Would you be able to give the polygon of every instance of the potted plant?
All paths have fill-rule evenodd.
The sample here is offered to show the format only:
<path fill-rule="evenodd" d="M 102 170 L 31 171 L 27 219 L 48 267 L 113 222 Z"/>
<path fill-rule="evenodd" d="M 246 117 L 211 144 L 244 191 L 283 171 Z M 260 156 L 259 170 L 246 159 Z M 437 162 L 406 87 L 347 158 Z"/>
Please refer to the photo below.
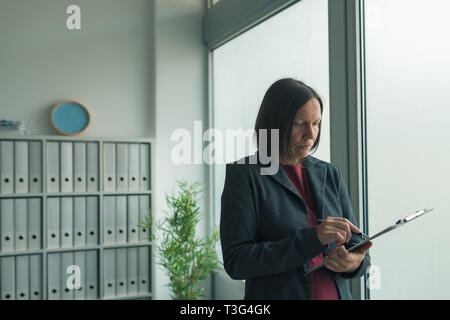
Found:
<path fill-rule="evenodd" d="M 215 247 L 219 239 L 219 233 L 216 229 L 204 239 L 196 237 L 196 227 L 201 217 L 200 209 L 197 203 L 198 199 L 200 182 L 190 184 L 185 181 L 177 181 L 180 190 L 178 194 L 166 195 L 166 200 L 169 210 L 164 218 L 155 223 L 155 233 L 161 236 L 160 241 L 154 241 L 157 263 L 165 268 L 170 280 L 168 285 L 173 299 L 187 299 L 192 300 L 204 298 L 204 288 L 199 285 L 200 281 L 205 280 L 210 273 L 214 273 L 220 265 Z M 140 226 L 151 230 L 152 222 L 150 214 Z M 151 240 L 156 240 L 156 236 L 150 235 Z"/>

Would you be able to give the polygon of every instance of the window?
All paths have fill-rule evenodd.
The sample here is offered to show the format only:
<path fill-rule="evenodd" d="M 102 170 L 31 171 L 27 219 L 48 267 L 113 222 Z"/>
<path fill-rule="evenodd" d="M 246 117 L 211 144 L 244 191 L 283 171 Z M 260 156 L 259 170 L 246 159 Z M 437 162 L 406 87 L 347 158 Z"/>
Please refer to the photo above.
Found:
<path fill-rule="evenodd" d="M 324 108 L 321 143 L 314 156 L 326 161 L 330 159 L 328 110 L 329 106 L 328 33 L 328 0 L 303 0 L 291 6 L 213 51 L 213 127 L 226 134 L 226 130 L 240 130 L 246 132 L 253 129 L 257 114 L 264 95 L 266 91 L 272 83 L 281 78 L 292 77 L 305 82 L 314 88 L 324 100 Z M 220 199 L 224 184 L 225 172 L 225 163 L 231 162 L 255 152 L 257 147 L 242 138 L 240 143 L 234 148 L 226 148 L 223 157 L 224 161 L 217 160 L 213 170 L 214 182 L 214 190 L 215 222 L 218 226 L 220 219 Z"/>
<path fill-rule="evenodd" d="M 447 270 L 450 259 L 446 248 L 448 229 L 450 222 L 448 194 L 450 187 L 450 173 L 448 166 L 450 155 L 448 144 L 450 136 L 450 98 L 448 94 L 450 66 L 450 21 L 447 16 L 450 9 L 450 3 L 446 0 L 415 1 L 409 0 L 365 0 L 365 36 L 366 86 L 368 189 L 369 228 L 372 234 L 393 223 L 398 219 L 419 209 L 426 207 L 436 209 L 423 217 L 375 241 L 371 250 L 372 262 L 377 268 L 370 285 L 370 295 L 372 299 L 450 299 L 450 275 Z"/>

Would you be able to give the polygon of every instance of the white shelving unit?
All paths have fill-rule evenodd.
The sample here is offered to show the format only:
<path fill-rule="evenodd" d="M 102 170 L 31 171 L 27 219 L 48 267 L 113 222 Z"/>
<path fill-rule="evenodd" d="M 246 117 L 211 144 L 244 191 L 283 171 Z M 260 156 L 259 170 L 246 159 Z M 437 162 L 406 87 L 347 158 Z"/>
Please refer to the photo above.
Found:
<path fill-rule="evenodd" d="M 152 245 L 148 238 L 151 231 L 138 226 L 151 209 L 151 139 L 88 139 L 54 136 L 0 136 L 0 300 L 27 299 L 152 299 Z"/>

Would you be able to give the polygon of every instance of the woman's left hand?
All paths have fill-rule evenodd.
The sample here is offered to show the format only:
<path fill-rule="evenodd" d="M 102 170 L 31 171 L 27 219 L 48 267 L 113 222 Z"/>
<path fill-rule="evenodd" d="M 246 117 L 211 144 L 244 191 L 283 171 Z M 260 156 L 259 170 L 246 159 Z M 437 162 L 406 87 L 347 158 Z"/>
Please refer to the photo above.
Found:
<path fill-rule="evenodd" d="M 337 272 L 344 272 L 348 273 L 353 271 L 357 269 L 360 265 L 364 258 L 366 253 L 370 248 L 372 246 L 372 242 L 368 242 L 368 243 L 354 251 L 348 252 L 344 246 L 338 247 L 331 251 L 329 255 L 324 259 L 325 267 L 332 271 Z"/>

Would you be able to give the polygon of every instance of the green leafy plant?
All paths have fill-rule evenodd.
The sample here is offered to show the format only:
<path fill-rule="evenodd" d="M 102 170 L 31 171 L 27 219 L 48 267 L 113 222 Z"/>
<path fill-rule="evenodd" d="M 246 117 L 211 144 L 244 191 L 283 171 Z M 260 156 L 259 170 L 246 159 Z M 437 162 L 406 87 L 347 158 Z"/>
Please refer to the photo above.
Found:
<path fill-rule="evenodd" d="M 219 233 L 216 229 L 204 239 L 196 237 L 195 230 L 201 216 L 198 200 L 200 183 L 190 184 L 183 180 L 177 182 L 180 190 L 178 194 L 166 195 L 166 200 L 169 210 L 166 216 L 155 224 L 156 231 L 162 236 L 155 246 L 155 251 L 159 264 L 165 268 L 170 280 L 168 285 L 173 299 L 187 299 L 191 300 L 204 298 L 204 288 L 200 286 L 200 281 L 205 280 L 208 275 L 217 271 L 220 265 L 217 252 L 215 247 L 219 239 Z M 142 222 L 141 227 L 151 229 L 152 225 L 151 214 Z M 155 236 L 150 235 L 152 240 L 157 240 Z"/>

